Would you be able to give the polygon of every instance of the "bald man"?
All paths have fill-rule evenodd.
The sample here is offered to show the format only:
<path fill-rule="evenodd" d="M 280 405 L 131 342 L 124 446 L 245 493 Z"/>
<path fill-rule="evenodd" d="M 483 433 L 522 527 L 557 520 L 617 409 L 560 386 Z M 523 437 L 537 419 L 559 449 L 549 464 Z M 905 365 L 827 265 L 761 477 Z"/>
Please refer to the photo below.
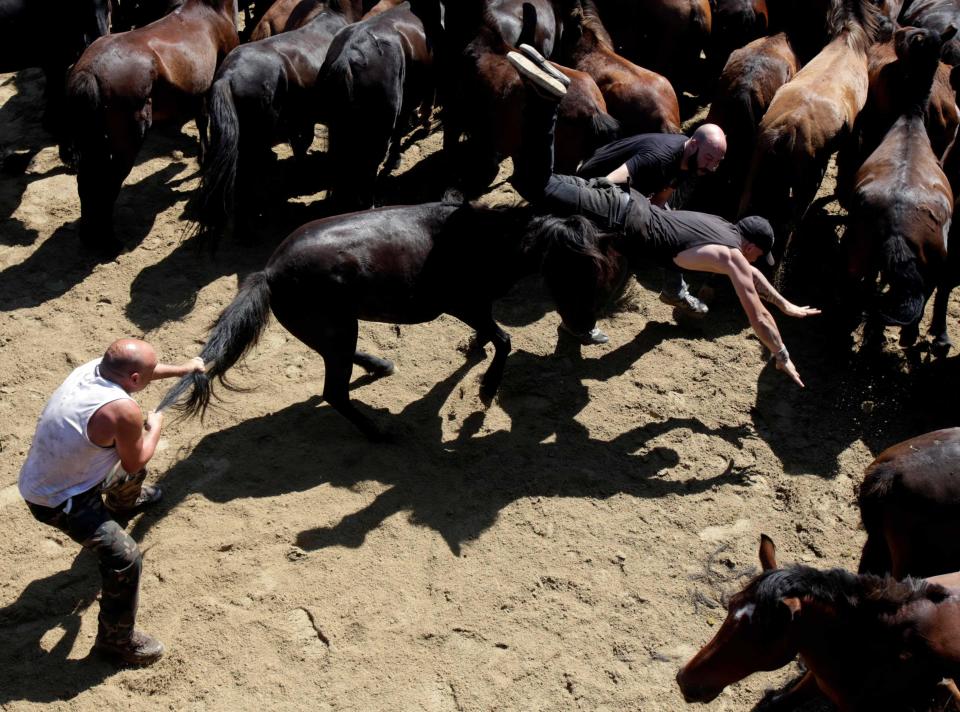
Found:
<path fill-rule="evenodd" d="M 187 375 L 205 368 L 199 357 L 176 366 L 159 363 L 154 348 L 143 340 L 121 339 L 111 344 L 103 356 L 76 368 L 52 395 L 40 416 L 30 450 L 19 476 L 19 490 L 35 519 L 55 527 L 98 556 L 102 581 L 102 593 L 95 649 L 132 664 L 150 664 L 160 658 L 165 648 L 157 639 L 134 629 L 142 559 L 137 544 L 114 518 L 128 518 L 161 498 L 160 488 L 143 485 L 146 465 L 153 455 L 161 435 L 162 414 L 150 411 L 144 424 L 143 414 L 131 395 L 142 390 L 154 380 Z"/>

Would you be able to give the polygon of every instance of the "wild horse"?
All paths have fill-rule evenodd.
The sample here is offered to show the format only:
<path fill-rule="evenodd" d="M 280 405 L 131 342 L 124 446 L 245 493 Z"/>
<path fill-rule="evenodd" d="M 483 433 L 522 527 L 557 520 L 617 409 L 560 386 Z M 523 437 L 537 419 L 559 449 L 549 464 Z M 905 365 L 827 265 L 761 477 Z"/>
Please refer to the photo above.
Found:
<path fill-rule="evenodd" d="M 147 131 L 155 121 L 185 121 L 195 117 L 200 135 L 201 159 L 205 145 L 206 123 L 203 108 L 203 97 L 210 87 L 218 64 L 238 43 L 236 24 L 236 0 L 189 0 L 172 13 L 142 28 L 102 38 L 88 48 L 74 66 L 68 78 L 67 93 L 74 133 L 74 145 L 79 155 L 78 186 L 81 204 L 81 238 L 87 243 L 115 252 L 121 245 L 113 235 L 113 207 L 122 184 L 132 168 Z"/>
<path fill-rule="evenodd" d="M 727 618 L 712 640 L 678 673 L 677 682 L 687 702 L 710 702 L 727 686 L 761 670 L 775 670 L 788 664 L 799 654 L 809 672 L 796 686 L 768 701 L 764 709 L 791 710 L 804 698 L 821 692 L 843 712 L 908 712 L 931 709 L 930 702 L 945 695 L 939 681 L 960 675 L 960 591 L 958 574 L 928 580 L 908 578 L 902 581 L 870 575 L 855 575 L 839 568 L 823 571 L 804 566 L 777 569 L 774 542 L 764 535 L 759 549 L 763 572 L 729 600 Z"/>
<path fill-rule="evenodd" d="M 331 0 L 324 10 L 301 28 L 237 47 L 228 55 L 217 71 L 207 100 L 210 125 L 210 144 L 202 167 L 201 184 L 190 211 L 197 221 L 200 234 L 219 234 L 234 215 L 234 189 L 239 188 L 242 197 L 237 206 L 245 214 L 251 214 L 259 203 L 254 184 L 272 155 L 272 147 L 277 139 L 284 138 L 290 141 L 295 156 L 303 158 L 313 140 L 317 113 L 316 102 L 323 99 L 311 93 L 335 33 L 360 18 L 362 11 L 361 0 Z"/>
<path fill-rule="evenodd" d="M 0 0 L 0 72 L 11 72 L 30 67 L 42 67 L 46 80 L 44 126 L 60 140 L 64 129 L 63 102 L 65 80 L 68 68 L 93 41 L 109 32 L 110 16 L 110 0 Z"/>
<path fill-rule="evenodd" d="M 357 349 L 358 320 L 409 324 L 429 321 L 446 312 L 476 329 L 479 346 L 492 341 L 496 352 L 481 382 L 481 397 L 489 401 L 499 388 L 511 338 L 492 320 L 492 303 L 523 277 L 541 270 L 566 322 L 577 325 L 591 318 L 598 301 L 608 298 L 622 270 L 618 253 L 611 248 L 608 238 L 587 225 L 586 218 L 534 218 L 528 207 L 494 209 L 450 202 L 383 208 L 310 222 L 290 235 L 276 250 L 263 270 L 247 277 L 235 298 L 216 321 L 201 354 L 208 366 L 206 373 L 185 377 L 167 393 L 158 409 L 172 405 L 189 391 L 184 407 L 188 414 L 203 414 L 211 398 L 213 377 L 220 379 L 256 343 L 272 312 L 287 330 L 322 356 L 325 366 L 324 399 L 372 439 L 381 431 L 349 401 L 348 385 L 354 363 L 376 376 L 390 375 L 393 363 Z"/>

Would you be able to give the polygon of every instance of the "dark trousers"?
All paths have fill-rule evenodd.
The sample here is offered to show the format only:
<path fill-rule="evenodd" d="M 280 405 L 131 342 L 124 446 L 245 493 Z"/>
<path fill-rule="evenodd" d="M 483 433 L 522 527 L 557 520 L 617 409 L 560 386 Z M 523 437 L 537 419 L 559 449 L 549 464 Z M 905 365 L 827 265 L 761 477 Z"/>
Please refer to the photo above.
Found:
<path fill-rule="evenodd" d="M 142 558 L 137 544 L 113 518 L 113 512 L 104 504 L 104 497 L 112 509 L 120 511 L 133 508 L 140 493 L 146 470 L 131 475 L 118 470 L 119 474 L 72 498 L 59 507 L 53 508 L 27 503 L 32 514 L 38 521 L 57 528 L 97 556 L 102 580 L 102 592 L 100 608 L 98 637 L 114 640 L 121 640 L 129 636 L 133 629 L 137 608 Z"/>
<path fill-rule="evenodd" d="M 603 230 L 618 230 L 622 228 L 631 203 L 630 196 L 614 185 L 607 182 L 554 173 L 554 137 L 559 105 L 528 90 L 523 120 L 520 152 L 515 162 L 511 183 L 520 195 L 540 211 L 561 216 L 580 214 L 590 218 Z"/>

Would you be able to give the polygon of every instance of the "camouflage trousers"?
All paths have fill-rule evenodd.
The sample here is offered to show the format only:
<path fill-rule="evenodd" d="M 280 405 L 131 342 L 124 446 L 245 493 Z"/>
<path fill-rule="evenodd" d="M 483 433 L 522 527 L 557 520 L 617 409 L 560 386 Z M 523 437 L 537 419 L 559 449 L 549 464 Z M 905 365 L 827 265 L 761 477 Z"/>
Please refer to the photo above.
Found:
<path fill-rule="evenodd" d="M 32 514 L 38 521 L 57 528 L 97 556 L 102 580 L 98 638 L 110 640 L 124 640 L 132 632 L 137 609 L 142 559 L 137 543 L 114 518 L 114 512 L 132 508 L 136 502 L 146 475 L 146 469 L 130 475 L 117 467 L 103 482 L 84 492 L 74 496 L 61 506 L 53 508 L 27 503 Z"/>

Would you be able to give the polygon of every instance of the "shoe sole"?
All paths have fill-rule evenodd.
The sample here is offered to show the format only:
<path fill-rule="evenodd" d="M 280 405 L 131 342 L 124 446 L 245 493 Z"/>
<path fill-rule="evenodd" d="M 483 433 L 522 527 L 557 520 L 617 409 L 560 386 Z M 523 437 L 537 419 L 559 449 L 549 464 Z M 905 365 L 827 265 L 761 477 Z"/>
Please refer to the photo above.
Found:
<path fill-rule="evenodd" d="M 521 53 L 536 64 L 540 68 L 545 71 L 564 85 L 564 87 L 569 87 L 572 80 L 557 69 L 533 47 L 527 44 L 521 44 L 518 48 Z"/>
<path fill-rule="evenodd" d="M 564 85 L 527 57 L 519 52 L 512 51 L 507 54 L 507 59 L 522 77 L 528 80 L 545 93 L 559 100 L 566 96 L 566 89 Z"/>
<path fill-rule="evenodd" d="M 163 657 L 165 650 L 163 647 L 154 655 L 137 658 L 132 658 L 125 654 L 115 649 L 98 645 L 94 645 L 94 652 L 113 661 L 118 661 L 131 666 L 145 666 L 153 664 Z"/>

